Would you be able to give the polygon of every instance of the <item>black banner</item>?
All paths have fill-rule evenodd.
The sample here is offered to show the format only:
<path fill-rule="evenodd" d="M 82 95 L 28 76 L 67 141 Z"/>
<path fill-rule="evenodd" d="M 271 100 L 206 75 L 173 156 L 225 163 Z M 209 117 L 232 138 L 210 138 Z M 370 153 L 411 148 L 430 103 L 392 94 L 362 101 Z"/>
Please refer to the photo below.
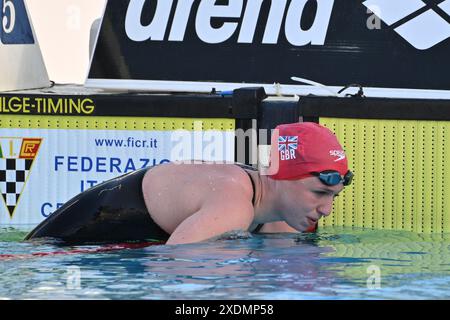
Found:
<path fill-rule="evenodd" d="M 258 106 L 266 97 L 264 90 L 260 88 L 245 88 L 234 90 L 232 94 L 223 95 L 219 94 L 200 95 L 196 94 L 180 95 L 138 94 L 134 93 L 116 94 L 85 94 L 81 95 L 53 94 L 42 94 L 8 93 L 0 94 L 0 114 L 11 115 L 72 116 L 94 116 L 159 117 L 208 118 L 255 119 L 258 114 Z"/>
<path fill-rule="evenodd" d="M 87 83 L 93 80 L 142 80 L 272 84 L 298 85 L 291 77 L 300 77 L 328 85 L 341 87 L 354 83 L 367 87 L 385 88 L 450 90 L 450 62 L 450 0 L 404 0 L 398 1 L 364 0 L 109 0 L 104 16 Z"/>

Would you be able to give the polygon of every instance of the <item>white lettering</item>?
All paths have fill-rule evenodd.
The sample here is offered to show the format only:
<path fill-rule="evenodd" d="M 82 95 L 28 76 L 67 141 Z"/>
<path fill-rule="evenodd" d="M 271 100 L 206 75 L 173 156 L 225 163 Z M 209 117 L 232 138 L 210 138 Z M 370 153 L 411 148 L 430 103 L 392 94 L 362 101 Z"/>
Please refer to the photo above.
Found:
<path fill-rule="evenodd" d="M 252 43 L 254 36 L 259 16 L 263 0 L 248 0 L 247 6 L 245 12 L 241 28 L 238 40 L 238 43 Z"/>
<path fill-rule="evenodd" d="M 368 29 L 371 30 L 377 29 L 377 30 L 381 29 L 381 19 L 379 18 L 381 15 L 381 11 L 380 7 L 374 5 L 370 5 L 367 9 L 367 13 L 372 15 L 367 19 L 367 20 L 366 24 Z"/>
<path fill-rule="evenodd" d="M 196 20 L 196 30 L 200 39 L 207 43 L 215 44 L 224 42 L 230 38 L 236 30 L 238 23 L 234 22 L 226 22 L 219 28 L 213 28 L 211 25 L 211 18 L 215 17 L 232 18 L 239 18 L 242 12 L 243 4 L 243 0 L 229 0 L 229 4 L 227 6 L 223 5 L 219 6 L 215 4 L 216 0 L 204 0 L 200 2 Z"/>
<path fill-rule="evenodd" d="M 202 315 L 203 318 L 207 317 L 209 310 L 210 307 L 198 307 L 192 306 L 194 307 L 187 306 L 184 304 L 183 303 L 181 307 L 176 307 L 175 312 L 176 315 Z"/>
<path fill-rule="evenodd" d="M 263 39 L 263 44 L 275 44 L 277 43 L 286 6 L 286 0 L 280 0 L 276 2 L 276 6 L 273 0 L 271 7 Z"/>
<path fill-rule="evenodd" d="M 285 13 L 286 18 L 284 31 L 288 42 L 294 46 L 315 45 L 324 45 L 335 0 L 291 0 L 289 4 L 287 0 L 271 1 L 263 36 L 260 41 L 264 44 L 278 44 Z M 195 28 L 198 38 L 205 43 L 214 44 L 222 43 L 230 39 L 237 32 L 240 23 L 238 43 L 253 43 L 258 23 L 264 24 L 264 21 L 260 21 L 261 11 L 264 0 L 247 0 L 244 8 L 244 0 L 229 0 L 227 5 L 216 5 L 216 0 L 201 0 L 198 5 L 195 20 Z M 134 41 L 164 41 L 173 5 L 173 0 L 147 0 L 156 2 L 156 7 L 152 21 L 146 26 L 142 26 L 141 19 L 146 0 L 130 0 L 125 19 L 125 30 L 128 37 Z M 173 20 L 168 37 L 168 41 L 183 41 L 185 37 L 188 23 L 194 19 L 190 19 L 195 0 L 178 0 L 176 6 Z M 301 27 L 301 21 L 307 1 L 316 1 L 317 5 L 316 15 L 310 28 L 304 31 Z M 222 22 L 221 27 L 213 27 L 212 18 L 235 19 L 241 19 L 235 22 L 228 21 Z"/>
<path fill-rule="evenodd" d="M 203 127 L 203 122 L 201 121 L 194 121 L 193 131 L 194 153 L 193 155 L 194 163 L 201 163 L 203 159 L 202 155 L 203 147 L 203 132 L 204 134 Z"/>
<path fill-rule="evenodd" d="M 187 25 L 191 10 L 194 0 L 179 0 L 178 3 L 175 14 L 174 19 L 169 37 L 169 41 L 183 41 L 186 30 Z"/>
<path fill-rule="evenodd" d="M 366 282 L 367 282 L 367 288 L 370 289 L 381 289 L 381 270 L 379 266 L 375 265 L 370 265 L 367 269 L 367 274 L 370 274 Z"/>
<path fill-rule="evenodd" d="M 75 31 L 79 31 L 81 28 L 81 10 L 79 6 L 74 5 L 70 5 L 66 10 L 67 16 L 67 20 L 66 25 L 69 30 Z"/>
<path fill-rule="evenodd" d="M 283 160 L 287 160 L 296 159 L 295 150 L 286 150 L 284 151 L 280 151 L 280 159 Z"/>
<path fill-rule="evenodd" d="M 303 46 L 310 43 L 314 45 L 324 45 L 329 23 L 331 16 L 334 0 L 325 0 L 317 1 L 317 12 L 313 24 L 309 30 L 301 30 L 300 23 L 305 6 L 308 0 L 292 0 L 291 5 L 288 11 L 286 19 L 285 29 L 287 40 L 292 44 L 296 46 Z"/>
<path fill-rule="evenodd" d="M 131 40 L 139 42 L 140 41 L 145 41 L 150 39 L 156 41 L 162 41 L 164 38 L 170 13 L 172 6 L 173 0 L 157 0 L 157 7 L 152 21 L 148 26 L 143 26 L 140 21 L 144 5 L 146 0 L 131 0 L 126 14 L 125 25 L 126 34 Z"/>
<path fill-rule="evenodd" d="M 204 147 L 203 154 L 203 159 L 206 161 L 212 161 L 222 159 L 224 159 L 224 141 L 225 143 L 224 135 L 218 131 L 208 130 L 204 132 L 203 141 L 210 142 Z"/>
<path fill-rule="evenodd" d="M 14 4 L 12 1 L 8 0 L 4 0 L 3 3 L 3 14 L 4 14 L 2 23 L 4 32 L 7 33 L 11 33 L 14 29 L 15 25 L 16 15 Z M 9 20 L 8 22 L 8 17 L 6 14 L 8 8 L 9 10 Z"/>
<path fill-rule="evenodd" d="M 181 161 L 185 160 L 192 159 L 192 138 L 190 132 L 186 130 L 176 130 L 171 133 L 170 140 L 172 143 L 170 158 L 173 161 Z"/>
<path fill-rule="evenodd" d="M 295 150 L 291 149 L 290 152 L 290 159 L 296 159 Z"/>

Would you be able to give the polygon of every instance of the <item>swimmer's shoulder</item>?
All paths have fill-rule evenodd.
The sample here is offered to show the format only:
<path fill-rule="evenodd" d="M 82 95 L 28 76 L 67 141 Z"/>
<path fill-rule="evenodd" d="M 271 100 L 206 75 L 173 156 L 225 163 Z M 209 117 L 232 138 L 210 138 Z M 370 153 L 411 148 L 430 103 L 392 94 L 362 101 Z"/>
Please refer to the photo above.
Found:
<path fill-rule="evenodd" d="M 254 211 L 252 201 L 253 192 L 251 183 L 246 172 L 236 166 L 230 165 L 214 164 L 208 165 L 200 164 L 189 165 L 184 164 L 180 165 L 168 165 L 160 170 L 154 172 L 154 176 L 149 175 L 147 180 L 148 188 L 144 180 L 144 195 L 147 207 L 155 222 L 172 235 L 170 240 L 177 244 L 184 239 L 195 237 L 206 238 L 221 234 L 228 231 L 237 230 L 247 230 L 254 218 Z M 195 235 L 191 234 L 192 230 L 196 230 Z"/>
<path fill-rule="evenodd" d="M 239 195 L 238 200 L 252 202 L 253 196 L 253 188 L 252 181 L 246 171 L 238 166 L 231 164 L 186 164 L 164 164 L 148 171 L 144 177 L 143 186 L 144 192 L 163 188 L 164 189 L 176 192 L 180 195 L 186 194 L 185 191 L 188 190 L 188 194 L 199 201 L 199 203 L 208 200 L 214 201 L 216 198 L 220 198 L 221 194 L 228 195 Z"/>
<path fill-rule="evenodd" d="M 227 186 L 232 187 L 238 185 L 247 184 L 249 179 L 246 171 L 251 171 L 252 167 L 232 164 L 224 164 L 196 163 L 192 164 L 188 163 L 178 163 L 174 162 L 156 166 L 146 172 L 145 176 L 150 176 L 154 179 L 157 177 L 167 180 L 168 179 L 175 179 L 175 181 L 179 181 L 185 178 L 194 179 L 201 182 L 212 180 L 223 183 Z"/>

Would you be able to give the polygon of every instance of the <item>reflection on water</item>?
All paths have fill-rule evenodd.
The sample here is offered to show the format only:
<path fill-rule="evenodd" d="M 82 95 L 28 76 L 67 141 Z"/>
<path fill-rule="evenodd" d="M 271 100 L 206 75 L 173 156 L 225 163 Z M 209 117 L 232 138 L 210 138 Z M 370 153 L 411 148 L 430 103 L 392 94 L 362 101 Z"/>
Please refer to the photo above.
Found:
<path fill-rule="evenodd" d="M 25 234 L 10 230 L 0 231 L 0 298 L 80 299 L 407 299 L 450 298 L 450 235 L 420 235 L 408 232 L 382 231 L 342 228 L 325 228 L 316 234 L 288 234 L 241 236 L 195 244 L 175 246 L 160 245 L 137 249 L 126 249 L 103 252 L 94 252 L 101 246 L 67 247 L 58 247 L 48 242 L 34 243 L 19 242 Z M 47 252 L 47 256 L 29 256 L 34 252 Z M 62 251 L 68 254 L 51 254 Z"/>

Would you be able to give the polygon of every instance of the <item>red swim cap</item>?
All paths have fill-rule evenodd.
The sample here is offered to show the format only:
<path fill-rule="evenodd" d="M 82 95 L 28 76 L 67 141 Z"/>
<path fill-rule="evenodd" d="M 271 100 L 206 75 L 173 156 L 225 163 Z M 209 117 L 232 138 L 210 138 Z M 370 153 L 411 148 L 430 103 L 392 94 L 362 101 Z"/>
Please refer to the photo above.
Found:
<path fill-rule="evenodd" d="M 329 170 L 334 170 L 339 172 L 342 177 L 348 172 L 348 162 L 344 151 L 333 132 L 321 125 L 311 122 L 305 122 L 303 123 L 284 124 L 276 127 L 272 137 L 269 175 L 272 179 L 283 180 L 295 180 L 311 176 L 311 172 L 319 172 Z"/>

